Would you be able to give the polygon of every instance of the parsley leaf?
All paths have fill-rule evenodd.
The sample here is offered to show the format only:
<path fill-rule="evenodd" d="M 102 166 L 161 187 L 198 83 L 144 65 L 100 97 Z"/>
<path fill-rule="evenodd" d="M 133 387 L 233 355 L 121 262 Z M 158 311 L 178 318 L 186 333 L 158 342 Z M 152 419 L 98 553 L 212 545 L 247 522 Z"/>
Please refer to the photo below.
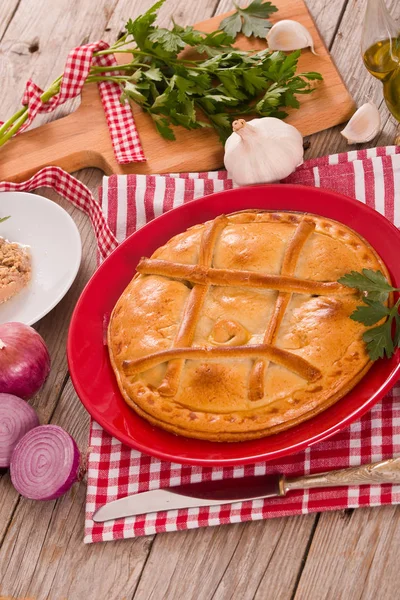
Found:
<path fill-rule="evenodd" d="M 323 78 L 321 74 L 317 72 L 305 72 L 301 74 L 303 75 L 301 76 L 309 80 L 322 80 Z"/>
<path fill-rule="evenodd" d="M 366 306 L 358 306 L 352 314 L 350 318 L 355 321 L 362 323 L 368 326 L 373 325 L 389 315 L 391 310 L 380 302 L 364 298 L 364 302 L 368 305 Z"/>
<path fill-rule="evenodd" d="M 157 42 L 161 44 L 166 52 L 176 53 L 183 49 L 186 45 L 185 41 L 183 40 L 181 36 L 174 32 L 167 29 L 157 28 L 148 36 L 148 39 L 153 42 Z"/>
<path fill-rule="evenodd" d="M 221 142 L 225 142 L 227 138 L 227 131 L 229 131 L 229 136 L 231 129 L 231 124 L 228 115 L 225 113 L 219 113 L 215 114 L 208 115 L 214 127 L 218 133 L 220 138 Z"/>
<path fill-rule="evenodd" d="M 372 300 L 383 302 L 387 300 L 390 292 L 395 290 L 388 282 L 384 276 L 380 271 L 373 271 L 369 269 L 363 269 L 361 273 L 353 271 L 347 274 L 338 280 L 338 282 L 348 287 L 352 287 L 368 293 L 368 298 Z"/>
<path fill-rule="evenodd" d="M 393 355 L 394 349 L 393 341 L 391 335 L 391 329 L 389 321 L 381 325 L 366 331 L 363 335 L 363 339 L 367 346 L 367 350 L 371 360 L 374 361 L 379 358 L 383 358 L 385 354 L 389 358 Z"/>
<path fill-rule="evenodd" d="M 243 12 L 243 18 L 242 33 L 247 37 L 253 36 L 265 39 L 268 32 L 272 25 L 269 21 L 254 17 Z"/>
<path fill-rule="evenodd" d="M 271 2 L 263 2 L 263 0 L 254 0 L 245 8 L 241 8 L 235 3 L 236 12 L 227 17 L 221 22 L 219 27 L 230 36 L 236 37 L 237 33 L 241 32 L 247 37 L 253 36 L 261 38 L 265 38 L 272 25 L 270 21 L 267 20 L 270 15 L 278 10 Z"/>
<path fill-rule="evenodd" d="M 0 223 L 1 223 L 9 219 L 10 217 L 11 216 L 8 216 L 0 218 Z"/>
<path fill-rule="evenodd" d="M 241 9 L 245 14 L 250 14 L 254 17 L 262 18 L 266 19 L 273 13 L 278 11 L 278 8 L 270 2 L 263 2 L 263 0 L 253 0 L 250 5 L 245 8 Z"/>
<path fill-rule="evenodd" d="M 208 56 L 213 57 L 225 52 L 229 52 L 232 48 L 232 43 L 234 42 L 234 38 L 223 31 L 215 31 L 210 33 L 203 38 L 201 42 L 195 45 L 196 51 L 200 54 L 206 53 Z"/>
<path fill-rule="evenodd" d="M 352 320 L 362 323 L 368 327 L 385 320 L 384 322 L 366 331 L 363 336 L 370 359 L 374 361 L 385 356 L 389 358 L 393 355 L 395 348 L 400 345 L 400 316 L 398 311 L 400 303 L 400 298 L 392 308 L 386 305 L 390 292 L 400 291 L 400 289 L 392 287 L 381 271 L 375 271 L 368 269 L 363 269 L 361 273 L 354 271 L 346 274 L 337 281 L 341 284 L 358 290 L 363 293 L 362 298 L 364 305 L 358 307 L 350 316 Z M 393 323 L 395 323 L 394 334 L 392 338 Z"/>
<path fill-rule="evenodd" d="M 171 79 L 170 86 L 172 90 L 175 86 L 178 91 L 177 98 L 179 102 L 185 102 L 187 95 L 190 95 L 194 84 L 191 80 L 185 78 L 179 75 L 174 75 Z"/>
<path fill-rule="evenodd" d="M 233 14 L 223 19 L 219 26 L 221 30 L 225 31 L 228 35 L 235 38 L 237 34 L 241 31 L 242 27 L 242 21 L 241 14 L 238 10 Z"/>
<path fill-rule="evenodd" d="M 124 91 L 122 94 L 120 99 L 122 103 L 127 99 L 133 99 L 137 104 L 142 105 L 146 102 L 146 96 L 140 91 L 139 86 L 131 81 L 127 81 L 125 85 Z"/>
<path fill-rule="evenodd" d="M 198 44 L 202 43 L 204 34 L 196 30 L 191 26 L 183 27 L 173 21 L 174 25 L 172 31 L 175 35 L 179 35 L 186 45 L 195 46 Z"/>
<path fill-rule="evenodd" d="M 169 120 L 164 117 L 155 114 L 150 111 L 148 111 L 151 115 L 155 124 L 157 130 L 165 139 L 172 140 L 176 140 L 175 135 L 173 131 L 169 126 Z"/>
<path fill-rule="evenodd" d="M 155 67 L 152 67 L 146 71 L 142 72 L 145 77 L 154 81 L 161 81 L 162 79 L 162 74 L 160 69 Z"/>
<path fill-rule="evenodd" d="M 268 83 L 263 75 L 261 68 L 257 67 L 252 68 L 243 70 L 243 77 L 244 87 L 246 91 L 253 95 L 264 90 L 268 87 Z"/>
<path fill-rule="evenodd" d="M 165 0 L 158 0 L 152 7 L 142 15 L 141 15 L 134 20 L 130 19 L 129 20 L 126 25 L 126 30 L 133 38 L 139 48 L 144 49 L 145 47 L 149 32 L 154 31 L 155 28 L 152 26 L 157 17 L 157 12 L 165 2 Z"/>

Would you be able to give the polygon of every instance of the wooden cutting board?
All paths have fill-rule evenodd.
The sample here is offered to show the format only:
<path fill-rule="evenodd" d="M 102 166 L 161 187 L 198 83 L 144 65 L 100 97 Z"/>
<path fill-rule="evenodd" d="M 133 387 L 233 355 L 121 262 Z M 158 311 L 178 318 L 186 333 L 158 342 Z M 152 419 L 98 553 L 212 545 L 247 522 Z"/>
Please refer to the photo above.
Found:
<path fill-rule="evenodd" d="M 176 141 L 165 141 L 156 131 L 151 119 L 136 105 L 132 106 L 147 162 L 127 165 L 120 165 L 116 162 L 97 86 L 92 84 L 85 86 L 79 108 L 68 116 L 16 136 L 0 149 L 0 180 L 17 181 L 25 180 L 44 166 L 57 165 L 70 172 L 87 167 L 96 167 L 107 173 L 156 173 L 213 170 L 223 166 L 223 148 L 214 131 L 209 129 L 188 131 L 182 128 L 175 128 Z M 316 56 L 309 49 L 303 50 L 299 63 L 299 72 L 318 71 L 323 75 L 324 81 L 318 85 L 318 89 L 310 95 L 298 96 L 301 106 L 298 110 L 289 109 L 290 114 L 286 121 L 297 127 L 304 136 L 323 130 L 346 121 L 355 110 L 355 106 L 319 34 L 303 0 L 274 0 L 279 9 L 270 19 L 274 22 L 283 19 L 293 19 L 303 24 L 311 32 L 315 45 Z M 266 43 L 260 39 L 249 40 L 239 35 L 236 45 L 242 49 L 261 49 L 266 47 Z M 200 31 L 209 32 L 217 29 L 225 14 L 194 25 Z M 120 53 L 116 59 L 121 63 L 130 59 Z"/>

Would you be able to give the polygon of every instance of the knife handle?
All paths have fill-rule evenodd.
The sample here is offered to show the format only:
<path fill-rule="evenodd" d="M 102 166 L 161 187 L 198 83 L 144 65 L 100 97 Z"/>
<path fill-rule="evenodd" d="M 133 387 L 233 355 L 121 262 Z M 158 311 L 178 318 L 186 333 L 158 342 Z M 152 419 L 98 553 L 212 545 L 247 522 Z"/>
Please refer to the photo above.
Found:
<path fill-rule="evenodd" d="M 282 479 L 280 484 L 282 495 L 292 490 L 316 488 L 376 484 L 390 483 L 391 484 L 400 484 L 400 457 L 390 459 L 376 463 L 327 472 L 287 479 Z"/>

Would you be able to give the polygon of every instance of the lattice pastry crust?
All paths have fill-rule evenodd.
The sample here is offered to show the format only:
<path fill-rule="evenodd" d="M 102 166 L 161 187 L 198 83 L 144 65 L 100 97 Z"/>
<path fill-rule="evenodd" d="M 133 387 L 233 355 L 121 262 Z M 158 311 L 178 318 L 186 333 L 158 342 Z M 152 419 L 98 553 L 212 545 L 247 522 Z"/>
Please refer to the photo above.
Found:
<path fill-rule="evenodd" d="M 371 366 L 362 338 L 365 327 L 348 318 L 360 301 L 358 293 L 337 283 L 339 277 L 352 270 L 379 269 L 389 278 L 385 265 L 371 246 L 355 232 L 340 223 L 310 214 L 279 212 L 244 211 L 226 216 L 193 227 L 172 239 L 149 258 L 140 260 L 135 276 L 116 304 L 109 324 L 108 343 L 112 365 L 125 400 L 137 413 L 152 423 L 179 435 L 217 441 L 239 441 L 263 437 L 291 427 L 326 409 L 353 388 Z"/>

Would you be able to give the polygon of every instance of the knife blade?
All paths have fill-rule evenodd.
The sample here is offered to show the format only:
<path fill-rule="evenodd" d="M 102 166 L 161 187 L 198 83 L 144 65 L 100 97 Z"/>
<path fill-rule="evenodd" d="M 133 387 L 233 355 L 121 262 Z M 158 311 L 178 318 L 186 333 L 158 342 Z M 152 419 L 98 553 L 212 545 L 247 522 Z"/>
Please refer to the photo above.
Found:
<path fill-rule="evenodd" d="M 282 475 L 269 475 L 267 476 L 254 476 L 224 480 L 212 481 L 183 485 L 168 489 L 160 489 L 139 493 L 109 502 L 98 509 L 94 514 L 92 518 L 94 522 L 103 522 L 114 519 L 154 512 L 186 508 L 220 505 L 284 495 L 281 485 Z"/>
<path fill-rule="evenodd" d="M 287 479 L 284 475 L 264 475 L 196 483 L 179 486 L 165 490 L 156 490 L 128 496 L 111 502 L 99 508 L 94 514 L 92 518 L 94 522 L 102 522 L 118 518 L 153 512 L 175 509 L 228 504 L 237 502 L 281 496 L 285 496 L 290 491 L 316 488 L 379 484 L 387 483 L 394 484 L 400 484 L 400 457 L 395 457 L 375 463 L 362 465 L 326 472 L 304 475 Z"/>

